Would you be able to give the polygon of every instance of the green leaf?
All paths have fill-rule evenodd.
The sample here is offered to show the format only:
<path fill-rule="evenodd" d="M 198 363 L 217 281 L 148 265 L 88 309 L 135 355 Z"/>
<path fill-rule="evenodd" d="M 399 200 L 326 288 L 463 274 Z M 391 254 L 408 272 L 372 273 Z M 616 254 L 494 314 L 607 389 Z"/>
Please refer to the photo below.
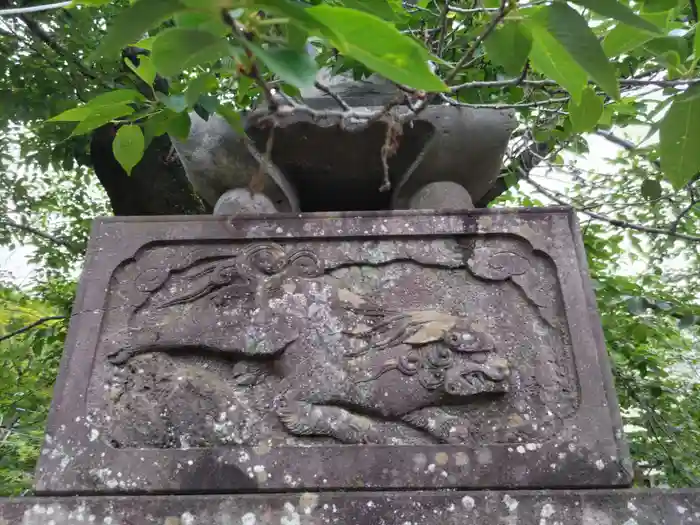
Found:
<path fill-rule="evenodd" d="M 224 118 L 231 127 L 235 132 L 242 135 L 245 134 L 245 129 L 244 129 L 240 113 L 234 109 L 231 105 L 227 104 L 221 104 L 217 109 L 217 113 Z"/>
<path fill-rule="evenodd" d="M 431 56 L 427 50 L 415 40 L 403 34 L 392 25 L 370 14 L 342 7 L 333 7 L 326 5 L 316 5 L 306 11 L 332 31 L 326 35 L 340 52 L 356 60 L 390 80 L 413 88 L 431 92 L 447 92 L 447 87 L 430 69 L 428 65 Z"/>
<path fill-rule="evenodd" d="M 580 101 L 582 91 L 587 84 L 588 76 L 586 72 L 545 28 L 533 22 L 527 26 L 533 38 L 532 48 L 529 56 L 534 69 L 556 82 L 567 90 L 575 101 Z"/>
<path fill-rule="evenodd" d="M 532 38 L 521 22 L 507 20 L 505 23 L 496 29 L 489 35 L 484 44 L 486 49 L 488 58 L 494 63 L 502 67 L 508 73 L 512 75 L 516 75 L 520 74 L 529 56 L 532 45 Z"/>
<path fill-rule="evenodd" d="M 115 158 L 126 172 L 130 176 L 133 169 L 143 157 L 144 149 L 144 137 L 140 127 L 136 125 L 126 125 L 119 128 L 113 141 L 112 148 Z"/>
<path fill-rule="evenodd" d="M 183 141 L 188 139 L 191 125 L 191 120 L 189 114 L 185 112 L 178 113 L 167 122 L 167 132 L 176 138 Z"/>
<path fill-rule="evenodd" d="M 608 57 L 614 57 L 632 50 L 654 38 L 655 34 L 650 32 L 644 31 L 622 24 L 620 24 L 611 30 L 605 37 L 603 41 L 603 49 Z M 644 14 L 640 15 L 646 20 L 655 25 L 660 29 L 666 27 L 668 16 L 667 12 Z"/>
<path fill-rule="evenodd" d="M 217 111 L 219 104 L 218 100 L 215 96 L 209 95 L 203 95 L 198 99 L 197 105 L 205 110 L 210 114 L 214 113 Z"/>
<path fill-rule="evenodd" d="M 107 34 L 98 47 L 91 55 L 88 60 L 93 61 L 103 57 L 107 57 L 117 55 L 121 49 L 138 40 L 150 29 L 165 19 L 186 8 L 178 0 L 138 0 L 129 7 L 119 13 L 112 24 L 108 29 Z"/>
<path fill-rule="evenodd" d="M 155 36 L 151 37 L 148 37 L 138 41 L 135 45 L 135 47 L 139 47 L 145 49 L 149 51 L 152 50 L 152 44 L 155 39 Z"/>
<path fill-rule="evenodd" d="M 289 46 L 293 49 L 301 51 L 301 50 L 305 50 L 305 46 L 308 40 L 309 34 L 307 30 L 303 28 L 296 25 L 291 24 L 287 24 L 286 31 L 287 29 L 287 42 Z"/>
<path fill-rule="evenodd" d="M 570 101 L 568 109 L 573 130 L 580 133 L 589 131 L 595 128 L 603 113 L 604 105 L 603 101 L 596 93 L 594 89 L 590 87 L 586 87 L 582 93 L 580 104 Z"/>
<path fill-rule="evenodd" d="M 652 39 L 646 42 L 643 47 L 657 57 L 668 57 L 671 55 L 676 55 L 680 58 L 677 60 L 685 60 L 690 54 L 689 42 L 683 37 L 666 36 Z M 675 63 L 674 59 L 671 63 Z"/>
<path fill-rule="evenodd" d="M 632 27 L 654 33 L 662 33 L 656 25 L 633 12 L 631 9 L 615 0 L 571 0 L 576 4 L 589 9 L 599 14 L 613 19 Z"/>
<path fill-rule="evenodd" d="M 232 49 L 225 39 L 219 37 L 210 32 L 197 29 L 173 28 L 160 32 L 153 43 L 152 60 L 157 70 L 166 77 L 172 77 L 184 70 L 201 64 L 215 61 L 233 53 Z"/>
<path fill-rule="evenodd" d="M 696 88 L 688 89 L 682 93 L 676 94 L 670 101 L 678 101 L 687 102 L 698 99 L 700 98 L 700 89 Z"/>
<path fill-rule="evenodd" d="M 146 56 L 139 56 L 139 65 L 135 66 L 129 58 L 124 59 L 125 64 L 140 78 L 150 86 L 152 85 L 155 80 L 157 74 L 154 66 L 150 58 Z"/>
<path fill-rule="evenodd" d="M 367 12 L 388 21 L 397 21 L 397 14 L 386 0 L 343 0 L 343 3 L 346 7 Z"/>
<path fill-rule="evenodd" d="M 145 100 L 145 97 L 137 91 L 133 89 L 119 89 L 101 94 L 88 101 L 88 105 L 95 107 L 116 104 L 134 102 L 138 100 Z"/>
<path fill-rule="evenodd" d="M 644 197 L 649 200 L 656 200 L 660 198 L 662 194 L 662 189 L 661 185 L 659 181 L 655 179 L 645 179 L 641 186 L 641 192 Z"/>
<path fill-rule="evenodd" d="M 187 107 L 191 107 L 195 104 L 202 94 L 208 93 L 217 89 L 218 85 L 218 81 L 214 75 L 210 73 L 206 73 L 195 78 L 189 82 L 185 95 L 185 99 Z"/>
<path fill-rule="evenodd" d="M 610 127 L 612 126 L 612 119 L 614 115 L 614 109 L 610 106 L 604 106 L 602 114 L 599 120 L 599 126 Z"/>
<path fill-rule="evenodd" d="M 700 171 L 700 96 L 683 100 L 675 99 L 660 125 L 660 136 L 661 166 L 666 177 L 677 190 L 682 187 L 694 176 Z M 696 86 L 687 91 L 700 92 L 700 87 Z"/>
<path fill-rule="evenodd" d="M 85 119 L 92 113 L 93 109 L 88 105 L 85 105 L 78 107 L 67 110 L 47 120 L 47 122 L 68 122 L 72 121 L 79 122 Z"/>
<path fill-rule="evenodd" d="M 619 98 L 619 86 L 615 68 L 608 60 L 597 38 L 588 26 L 584 17 L 566 4 L 557 2 L 540 10 L 532 19 L 538 24 L 542 25 L 566 50 L 569 54 L 607 94 L 616 99 Z"/>
<path fill-rule="evenodd" d="M 159 92 L 156 95 L 156 99 L 161 102 L 169 109 L 174 112 L 179 113 L 184 112 L 188 108 L 188 104 L 185 95 L 180 94 L 166 95 Z"/>
<path fill-rule="evenodd" d="M 236 3 L 234 0 L 181 0 L 183 4 L 190 8 L 200 10 L 207 10 L 213 12 L 217 12 L 225 8 L 233 8 Z"/>
<path fill-rule="evenodd" d="M 174 18 L 177 26 L 181 28 L 197 29 L 210 32 L 215 35 L 221 37 L 229 33 L 230 29 L 223 21 L 219 13 L 213 14 L 209 12 L 193 11 L 184 11 L 176 14 Z"/>
<path fill-rule="evenodd" d="M 303 88 L 312 86 L 316 80 L 317 68 L 316 62 L 308 53 L 287 48 L 265 49 L 258 45 L 252 42 L 246 42 L 245 44 L 254 54 L 259 59 L 274 73 L 279 76 L 282 80 L 291 84 L 299 88 Z"/>
<path fill-rule="evenodd" d="M 71 134 L 71 136 L 75 136 L 82 135 L 100 127 L 116 119 L 133 113 L 134 109 L 130 106 L 126 104 L 116 104 L 118 105 L 104 106 L 93 108 L 90 116 L 81 121 Z"/>
<path fill-rule="evenodd" d="M 168 109 L 164 109 L 147 120 L 143 127 L 145 145 L 144 146 L 146 149 L 153 139 L 166 133 L 168 129 L 169 121 L 177 116 L 178 114 Z"/>
<path fill-rule="evenodd" d="M 674 8 L 679 4 L 679 0 L 644 0 L 643 8 L 642 10 L 646 12 L 652 12 L 667 11 Z"/>
<path fill-rule="evenodd" d="M 327 34 L 330 30 L 325 25 L 310 14 L 308 7 L 296 2 L 288 0 L 255 0 L 256 7 L 262 8 L 267 11 L 270 11 L 284 17 L 289 18 L 291 23 L 302 28 L 306 31 L 313 32 L 322 31 Z"/>

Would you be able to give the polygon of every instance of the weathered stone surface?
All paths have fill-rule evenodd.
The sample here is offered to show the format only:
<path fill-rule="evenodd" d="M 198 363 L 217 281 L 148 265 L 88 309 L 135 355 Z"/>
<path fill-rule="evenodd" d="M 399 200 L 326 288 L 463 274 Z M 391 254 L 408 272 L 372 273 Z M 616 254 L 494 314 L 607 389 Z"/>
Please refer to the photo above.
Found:
<path fill-rule="evenodd" d="M 411 199 L 409 203 L 409 208 L 413 210 L 459 210 L 463 211 L 473 209 L 474 207 L 471 197 L 465 188 L 453 182 L 435 182 L 426 185 L 417 192 Z"/>
<path fill-rule="evenodd" d="M 437 182 L 451 182 L 464 186 L 475 202 L 485 195 L 499 175 L 509 138 L 516 124 L 512 111 L 485 110 L 447 106 L 430 106 L 413 121 L 399 128 L 398 150 L 386 160 L 391 191 L 383 191 L 385 172 L 381 151 L 387 141 L 387 122 L 381 120 L 360 131 L 349 129 L 338 116 L 320 118 L 304 113 L 276 116 L 270 163 L 264 159 L 270 135 L 270 124 L 258 121 L 267 111 L 252 113 L 246 117 L 246 129 L 255 145 L 245 142 L 221 117 L 213 116 L 205 121 L 193 113 L 191 133 L 186 142 L 173 141 L 190 181 L 199 195 L 213 207 L 225 190 L 249 187 L 252 177 L 263 178 L 263 191 L 279 211 L 306 212 L 331 211 L 408 209 L 411 197 L 426 184 Z M 380 107 L 356 107 L 357 111 L 374 111 Z"/>
<path fill-rule="evenodd" d="M 31 498 L 12 500 L 0 500 L 0 523 L 4 525 L 83 525 L 87 524 L 114 525 L 328 525 L 332 524 L 379 525 L 687 525 L 700 524 L 700 490 L 650 491 L 504 491 L 459 492 L 443 490 L 422 492 L 293 493 L 260 495 L 89 497 L 83 498 Z"/>
<path fill-rule="evenodd" d="M 204 218 L 106 219 L 96 223 L 76 304 L 37 479 L 40 493 L 265 490 L 602 486 L 628 484 L 630 472 L 606 356 L 577 229 L 570 210 L 556 209 L 466 213 L 316 214 L 259 218 Z"/>

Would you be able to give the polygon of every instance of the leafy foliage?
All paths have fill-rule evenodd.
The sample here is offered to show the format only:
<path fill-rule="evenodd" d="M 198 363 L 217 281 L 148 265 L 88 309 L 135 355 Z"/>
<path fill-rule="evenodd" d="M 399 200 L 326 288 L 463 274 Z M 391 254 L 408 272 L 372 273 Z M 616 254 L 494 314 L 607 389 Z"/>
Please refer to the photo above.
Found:
<path fill-rule="evenodd" d="M 31 488 L 32 474 L 43 439 L 43 428 L 52 394 L 53 386 L 65 336 L 65 321 L 60 319 L 60 310 L 40 297 L 33 297 L 6 285 L 0 288 L 0 324 L 9 332 L 20 329 L 30 323 L 43 319 L 52 319 L 23 334 L 0 342 L 0 443 L 0 494 L 18 494 Z"/>
<path fill-rule="evenodd" d="M 520 125 L 514 134 L 498 191 L 506 193 L 493 205 L 569 204 L 579 211 L 605 332 L 641 484 L 696 485 L 700 474 L 697 446 L 700 421 L 697 368 L 700 315 L 700 108 L 700 33 L 697 0 L 449 0 L 82 0 L 72 8 L 0 18 L 0 246 L 31 245 L 38 270 L 32 282 L 20 290 L 7 282 L 0 283 L 0 337 L 45 316 L 68 316 L 76 270 L 80 267 L 91 218 L 109 213 L 104 187 L 93 177 L 90 140 L 96 130 L 113 124 L 112 152 L 127 174 L 137 171 L 143 155 L 160 135 L 187 138 L 192 110 L 204 118 L 217 113 L 241 133 L 241 111 L 254 107 L 270 113 L 308 110 L 300 100 L 288 101 L 313 82 L 320 67 L 362 78 L 374 72 L 402 86 L 408 120 L 430 102 L 515 110 Z M 41 434 L 65 327 L 64 321 L 50 321 L 0 344 L 0 492 L 16 493 L 26 489 Z M 587 172 L 577 161 L 604 140 L 622 148 L 610 164 Z M 24 2 L 16 0 L 3 2 L 16 8 Z"/>

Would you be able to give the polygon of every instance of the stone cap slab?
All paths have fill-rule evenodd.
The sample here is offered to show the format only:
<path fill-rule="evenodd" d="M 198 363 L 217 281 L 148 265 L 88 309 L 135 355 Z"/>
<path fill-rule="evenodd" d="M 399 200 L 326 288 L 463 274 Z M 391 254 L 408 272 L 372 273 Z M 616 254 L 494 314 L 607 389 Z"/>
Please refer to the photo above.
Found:
<path fill-rule="evenodd" d="M 627 486 L 631 470 L 579 230 L 571 210 L 562 208 L 443 213 L 420 212 L 317 214 L 239 218 L 213 217 L 108 218 L 96 221 L 77 295 L 36 480 L 36 491 L 45 494 L 241 492 L 337 489 L 526 488 Z"/>
<path fill-rule="evenodd" d="M 466 492 L 453 491 L 395 492 L 296 493 L 249 495 L 153 496 L 34 498 L 0 499 L 0 523 L 15 525 L 74 525 L 97 524 L 122 525 L 208 525 L 221 524 L 264 525 L 319 525 L 342 524 L 375 525 L 504 525 L 691 525 L 700 524 L 700 490 L 685 490 L 511 491 L 488 491 Z"/>

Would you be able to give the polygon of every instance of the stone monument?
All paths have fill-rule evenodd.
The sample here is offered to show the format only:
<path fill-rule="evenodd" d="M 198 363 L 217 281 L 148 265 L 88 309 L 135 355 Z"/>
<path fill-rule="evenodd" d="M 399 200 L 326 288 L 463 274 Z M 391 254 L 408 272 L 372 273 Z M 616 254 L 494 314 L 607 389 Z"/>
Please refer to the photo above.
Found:
<path fill-rule="evenodd" d="M 229 133 L 212 133 L 217 121 L 196 124 L 190 142 L 177 145 L 194 186 L 218 211 L 213 216 L 108 218 L 95 220 L 36 477 L 36 497 L 0 501 L 0 525 L 260 525 L 345 524 L 624 525 L 700 523 L 700 499 L 695 491 L 630 491 L 632 471 L 575 213 L 565 208 L 506 210 L 470 209 L 495 180 L 510 131 L 506 115 L 482 117 L 500 124 L 473 143 L 484 146 L 482 157 L 454 135 L 454 129 L 472 129 L 480 115 L 437 106 L 428 110 L 414 137 L 403 131 L 412 149 L 388 171 L 391 192 L 381 192 L 383 173 L 372 131 L 349 149 L 341 145 L 335 124 L 295 121 L 278 129 L 278 156 L 262 157 L 256 126 L 249 126 L 252 143 Z M 312 129 L 335 146 L 312 158 L 302 146 Z M 265 187 L 253 194 L 246 185 L 263 162 Z M 373 160 L 362 170 L 361 142 Z M 229 176 L 223 167 L 232 161 L 239 169 Z"/>

